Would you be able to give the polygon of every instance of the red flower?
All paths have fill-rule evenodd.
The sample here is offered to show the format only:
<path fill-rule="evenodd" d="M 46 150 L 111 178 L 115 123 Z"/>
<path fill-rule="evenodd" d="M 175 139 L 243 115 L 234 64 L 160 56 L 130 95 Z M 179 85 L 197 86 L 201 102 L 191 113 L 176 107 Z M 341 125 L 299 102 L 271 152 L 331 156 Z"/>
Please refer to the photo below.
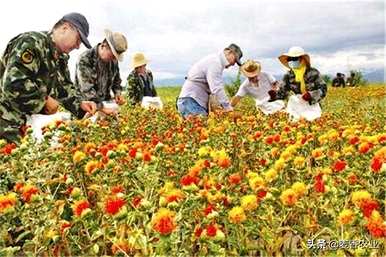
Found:
<path fill-rule="evenodd" d="M 370 217 L 373 210 L 377 210 L 379 209 L 379 205 L 377 201 L 372 199 L 367 199 L 362 202 L 360 207 L 365 217 Z"/>
<path fill-rule="evenodd" d="M 371 143 L 364 143 L 360 144 L 358 149 L 360 153 L 364 154 L 368 152 L 373 146 Z"/>
<path fill-rule="evenodd" d="M 273 138 L 276 143 L 280 142 L 281 137 L 280 134 L 276 134 L 276 136 L 275 134 Z"/>
<path fill-rule="evenodd" d="M 347 165 L 346 161 L 342 160 L 337 160 L 333 166 L 333 170 L 337 172 L 339 172 L 345 169 L 346 165 Z"/>
<path fill-rule="evenodd" d="M 16 144 L 14 143 L 10 143 L 8 144 L 7 144 L 3 147 L 0 149 L 0 153 L 4 154 L 2 155 L 7 155 L 11 154 L 12 150 L 16 148 Z"/>
<path fill-rule="evenodd" d="M 215 211 L 214 205 L 213 207 L 210 203 L 204 210 L 205 217 L 206 216 L 207 216 L 214 211 Z"/>
<path fill-rule="evenodd" d="M 215 225 L 211 224 L 209 225 L 208 225 L 206 229 L 207 235 L 211 237 L 215 237 L 217 233 L 217 229 Z"/>
<path fill-rule="evenodd" d="M 195 237 L 198 237 L 196 238 L 200 237 L 203 231 L 203 229 L 199 227 L 198 226 L 195 230 L 194 235 L 195 233 Z"/>
<path fill-rule="evenodd" d="M 325 187 L 324 182 L 322 178 L 322 176 L 324 175 L 320 174 L 315 177 L 315 181 L 314 188 L 316 192 L 320 193 L 324 193 L 325 191 Z"/>
<path fill-rule="evenodd" d="M 352 185 L 356 184 L 358 179 L 356 175 L 354 174 L 350 174 L 348 177 L 349 184 Z"/>
<path fill-rule="evenodd" d="M 194 183 L 195 184 L 197 185 L 199 182 L 199 178 L 194 176 L 186 175 L 184 176 L 180 179 L 180 182 L 183 187 L 184 186 L 188 186 Z"/>
<path fill-rule="evenodd" d="M 223 168 L 228 168 L 231 164 L 231 162 L 229 158 L 220 158 L 218 161 L 219 166 Z"/>
<path fill-rule="evenodd" d="M 260 159 L 259 161 L 260 165 L 265 166 L 267 164 L 267 160 L 265 159 Z"/>
<path fill-rule="evenodd" d="M 151 155 L 148 151 L 144 151 L 143 154 L 143 161 L 147 162 L 151 161 Z"/>
<path fill-rule="evenodd" d="M 132 198 L 132 204 L 135 208 L 139 208 L 137 207 L 141 204 L 142 198 L 140 196 L 136 196 Z"/>
<path fill-rule="evenodd" d="M 133 148 L 129 150 L 129 156 L 133 158 L 137 157 L 136 156 L 137 150 L 136 148 Z"/>
<path fill-rule="evenodd" d="M 255 141 L 256 140 L 259 139 L 262 135 L 263 133 L 259 131 L 257 131 L 254 136 Z"/>
<path fill-rule="evenodd" d="M 125 201 L 124 199 L 118 198 L 108 198 L 105 203 L 105 212 L 108 214 L 113 215 L 117 213 L 118 213 L 122 206 L 124 206 L 126 202 Z"/>
<path fill-rule="evenodd" d="M 71 227 L 71 223 L 67 221 L 64 221 L 61 225 L 60 230 L 62 235 L 64 232 L 64 230 Z"/>
<path fill-rule="evenodd" d="M 228 178 L 228 180 L 231 185 L 235 185 L 240 183 L 242 179 L 241 175 L 238 173 L 233 173 L 235 174 L 231 174 Z"/>
<path fill-rule="evenodd" d="M 107 151 L 108 153 L 109 149 L 107 146 L 101 146 L 98 151 L 104 156 L 106 157 L 107 155 Z"/>
<path fill-rule="evenodd" d="M 265 143 L 268 144 L 272 144 L 274 140 L 273 136 L 267 136 L 265 140 Z"/>
<path fill-rule="evenodd" d="M 358 136 L 350 136 L 349 138 L 349 142 L 351 145 L 355 145 L 359 143 L 360 140 Z"/>
<path fill-rule="evenodd" d="M 264 190 L 260 190 L 262 191 L 259 191 L 257 195 L 259 199 L 260 198 L 261 199 L 265 197 L 267 193 L 268 192 Z"/>
<path fill-rule="evenodd" d="M 383 163 L 381 159 L 379 158 L 374 157 L 371 162 L 371 168 L 374 172 L 378 173 L 376 172 L 379 172 L 382 167 Z"/>

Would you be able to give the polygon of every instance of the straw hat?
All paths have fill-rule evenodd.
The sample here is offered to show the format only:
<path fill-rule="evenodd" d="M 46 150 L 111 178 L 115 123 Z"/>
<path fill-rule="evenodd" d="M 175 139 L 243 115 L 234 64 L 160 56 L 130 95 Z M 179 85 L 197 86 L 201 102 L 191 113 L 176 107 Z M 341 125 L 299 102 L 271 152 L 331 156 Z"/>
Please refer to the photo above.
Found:
<path fill-rule="evenodd" d="M 261 67 L 260 63 L 252 60 L 247 60 L 240 68 L 241 73 L 246 76 L 246 77 L 251 78 L 255 77 L 260 74 L 261 68 Z"/>
<path fill-rule="evenodd" d="M 135 53 L 132 59 L 132 67 L 135 68 L 142 66 L 148 63 L 149 60 L 146 59 L 143 53 Z"/>
<path fill-rule="evenodd" d="M 117 60 L 122 61 L 123 59 L 123 54 L 127 49 L 127 41 L 124 35 L 118 32 L 112 32 L 111 30 L 105 29 L 105 36 L 106 40 L 108 43 L 113 54 L 116 58 Z"/>
<path fill-rule="evenodd" d="M 310 58 L 308 54 L 306 53 L 302 47 L 294 46 L 295 47 L 291 47 L 288 52 L 283 54 L 278 58 L 282 64 L 288 68 L 290 68 L 288 65 L 288 57 L 302 57 L 305 59 L 307 66 L 310 66 Z"/>

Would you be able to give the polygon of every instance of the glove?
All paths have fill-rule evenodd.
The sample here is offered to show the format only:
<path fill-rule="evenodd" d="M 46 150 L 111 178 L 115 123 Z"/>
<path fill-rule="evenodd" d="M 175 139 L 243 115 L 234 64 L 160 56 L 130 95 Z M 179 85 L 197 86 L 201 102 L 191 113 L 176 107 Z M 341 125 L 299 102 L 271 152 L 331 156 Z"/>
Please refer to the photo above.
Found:
<path fill-rule="evenodd" d="M 307 90 L 302 96 L 303 100 L 304 100 L 308 102 L 312 101 L 311 100 L 311 96 L 309 92 Z"/>
<path fill-rule="evenodd" d="M 274 90 L 269 90 L 268 93 L 270 96 L 269 102 L 271 102 L 275 100 L 276 100 L 276 91 Z"/>

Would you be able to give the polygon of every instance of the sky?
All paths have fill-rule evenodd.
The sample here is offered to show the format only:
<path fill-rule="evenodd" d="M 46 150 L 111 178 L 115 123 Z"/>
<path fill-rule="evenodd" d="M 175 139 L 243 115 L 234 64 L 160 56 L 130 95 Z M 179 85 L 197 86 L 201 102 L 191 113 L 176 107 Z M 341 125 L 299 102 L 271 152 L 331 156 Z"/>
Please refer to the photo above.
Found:
<path fill-rule="evenodd" d="M 139 1 L 109 0 L 95 0 L 91 1 L 77 0 L 41 0 L 29 1 L 13 0 L 2 3 L 0 39 L 0 53 L 4 51 L 6 45 L 11 38 L 22 32 L 48 30 L 65 14 L 71 12 L 79 12 L 85 15 L 90 25 L 89 39 L 92 45 L 103 41 L 105 28 L 123 33 L 129 42 L 124 61 L 120 63 L 121 78 L 124 82 L 131 70 L 131 59 L 134 53 L 142 51 L 150 61 L 148 66 L 153 72 L 156 81 L 183 78 L 194 63 L 206 55 L 219 52 L 232 42 L 240 46 L 244 54 L 243 60 L 251 59 L 259 61 L 262 65 L 262 70 L 278 76 L 286 71 L 276 58 L 281 54 L 287 52 L 291 46 L 302 46 L 311 58 L 311 64 L 325 74 L 347 73 L 351 69 L 360 70 L 366 72 L 385 69 L 385 4 L 383 0 L 359 0 L 355 1 L 339 0 L 332 1 L 298 0 L 293 1 L 275 0 L 235 0 L 231 1 L 225 0 L 143 0 Z M 69 69 L 73 75 L 78 55 L 87 49 L 83 46 L 78 50 L 74 50 L 70 55 Z M 239 69 L 235 66 L 226 70 L 224 76 L 234 76 Z"/>

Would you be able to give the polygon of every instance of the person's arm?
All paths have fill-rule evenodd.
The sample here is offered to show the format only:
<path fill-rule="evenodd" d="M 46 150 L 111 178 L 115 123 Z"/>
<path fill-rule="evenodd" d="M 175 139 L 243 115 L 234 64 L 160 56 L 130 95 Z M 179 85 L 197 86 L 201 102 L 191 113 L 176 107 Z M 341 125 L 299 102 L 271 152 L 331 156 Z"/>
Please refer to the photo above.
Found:
<path fill-rule="evenodd" d="M 308 86 L 309 90 L 310 98 L 309 102 L 310 104 L 314 104 L 319 102 L 326 96 L 327 92 L 327 87 L 326 82 L 322 79 L 321 75 L 318 70 L 314 69 L 313 70 L 309 72 L 312 72 L 310 81 L 311 81 Z"/>
<path fill-rule="evenodd" d="M 281 99 L 285 99 L 288 97 L 288 93 L 290 90 L 289 75 L 287 74 L 285 74 L 282 81 L 281 82 L 277 82 L 277 85 L 278 89 L 273 89 L 268 92 L 269 96 L 270 94 L 270 100 L 268 101 L 273 101 Z"/>
<path fill-rule="evenodd" d="M 245 79 L 243 83 L 240 86 L 237 92 L 233 98 L 232 96 L 231 102 L 231 106 L 234 107 L 239 103 L 242 98 L 248 94 L 248 93 L 246 88 L 249 82 L 248 79 Z"/>
<path fill-rule="evenodd" d="M 7 61 L 4 66 L 3 83 L 2 91 L 4 99 L 10 103 L 12 107 L 18 110 L 22 114 L 33 114 L 41 112 L 45 105 L 45 98 L 47 95 L 47 86 L 42 84 L 40 80 L 36 79 L 43 60 L 43 53 L 36 47 L 38 44 L 34 38 L 22 38 L 12 46 L 9 53 L 7 53 Z"/>
<path fill-rule="evenodd" d="M 85 100 L 94 101 L 97 105 L 98 109 L 101 109 L 103 107 L 102 100 L 98 96 L 97 92 L 95 88 L 95 83 L 97 83 L 97 74 L 93 65 L 90 65 L 90 61 L 87 55 L 81 55 L 76 66 L 76 81 L 79 87 L 79 89 Z"/>
<path fill-rule="evenodd" d="M 225 111 L 232 111 L 233 109 L 226 95 L 224 87 L 224 83 L 222 77 L 222 70 L 217 67 L 210 67 L 208 71 L 206 77 L 211 93 L 215 95 L 217 99 Z"/>

